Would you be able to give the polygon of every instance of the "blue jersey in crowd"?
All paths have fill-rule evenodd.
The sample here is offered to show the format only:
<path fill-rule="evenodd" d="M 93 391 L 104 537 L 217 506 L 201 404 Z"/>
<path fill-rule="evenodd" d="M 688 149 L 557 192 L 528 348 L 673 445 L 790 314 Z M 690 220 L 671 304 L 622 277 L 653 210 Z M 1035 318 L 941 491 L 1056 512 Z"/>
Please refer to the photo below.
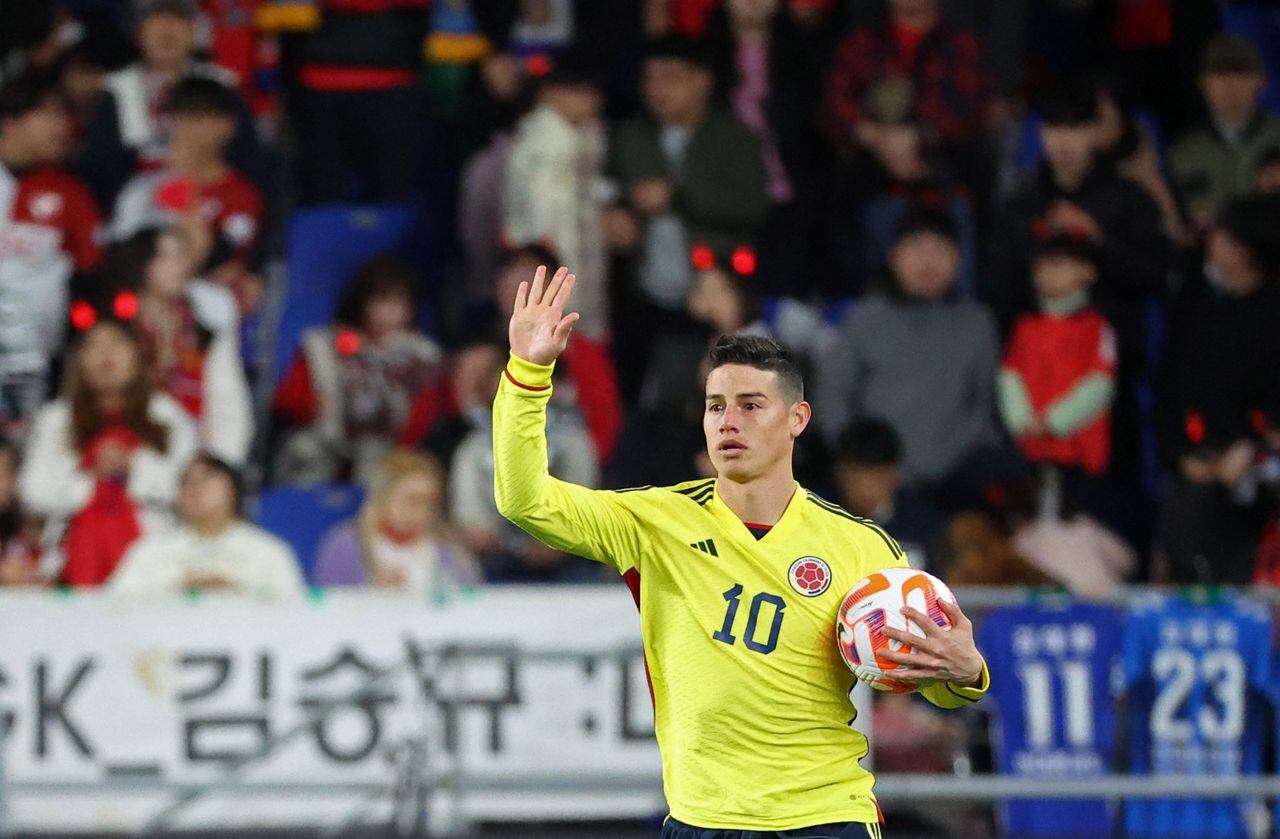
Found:
<path fill-rule="evenodd" d="M 1262 606 L 1245 602 L 1197 604 L 1173 597 L 1159 597 L 1138 605 L 1128 619 L 1124 635 L 1124 673 L 1130 699 L 1130 769 L 1135 774 L 1218 776 L 1257 774 L 1262 771 L 1262 745 L 1266 715 L 1264 698 L 1271 665 L 1270 620 Z M 1248 835 L 1242 801 L 1230 799 L 1136 799 L 1125 803 L 1125 835 L 1133 837 L 1242 837 Z"/>
<path fill-rule="evenodd" d="M 1120 650 L 1122 623 L 1114 609 L 1095 605 L 1075 604 L 1060 609 L 1047 605 L 1009 608 L 992 614 L 981 625 L 980 643 L 992 675 L 992 694 L 997 710 L 995 729 L 996 758 L 1000 772 L 1023 777 L 1085 777 L 1110 773 L 1116 726 L 1111 685 Z M 1104 799 L 1013 800 L 1003 803 L 1000 813 L 1006 835 L 1013 837 L 1110 837 L 1114 831 L 1111 809 Z"/>

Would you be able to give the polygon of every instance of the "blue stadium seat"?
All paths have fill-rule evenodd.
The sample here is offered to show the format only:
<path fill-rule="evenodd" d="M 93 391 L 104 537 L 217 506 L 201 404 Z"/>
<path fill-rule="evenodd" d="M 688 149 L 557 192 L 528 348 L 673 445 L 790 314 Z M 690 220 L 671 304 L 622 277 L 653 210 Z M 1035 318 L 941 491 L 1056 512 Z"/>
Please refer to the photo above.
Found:
<path fill-rule="evenodd" d="M 340 484 L 311 487 L 278 486 L 266 489 L 257 497 L 255 518 L 258 525 L 288 542 L 297 555 L 305 577 L 311 582 L 317 547 L 324 534 L 333 526 L 355 516 L 363 499 L 363 492 L 359 486 Z"/>
<path fill-rule="evenodd" d="M 330 321 L 340 295 L 356 268 L 369 258 L 388 251 L 407 251 L 421 222 L 417 208 L 407 205 L 328 206 L 307 208 L 294 213 L 288 222 L 287 288 L 276 338 L 275 356 L 277 381 L 284 374 L 305 329 Z"/>

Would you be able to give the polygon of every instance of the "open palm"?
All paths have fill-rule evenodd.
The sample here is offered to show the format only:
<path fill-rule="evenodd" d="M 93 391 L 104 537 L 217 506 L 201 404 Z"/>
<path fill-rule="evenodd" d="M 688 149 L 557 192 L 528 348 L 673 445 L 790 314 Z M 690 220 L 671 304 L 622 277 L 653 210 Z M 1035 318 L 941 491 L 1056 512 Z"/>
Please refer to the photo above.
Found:
<path fill-rule="evenodd" d="M 548 283 L 546 279 L 546 266 L 538 266 L 532 282 L 522 282 L 517 291 L 509 327 L 509 339 L 512 352 L 518 357 L 537 364 L 551 364 L 565 350 L 574 323 L 579 319 L 578 313 L 563 314 L 576 279 L 565 267 L 560 267 Z"/>

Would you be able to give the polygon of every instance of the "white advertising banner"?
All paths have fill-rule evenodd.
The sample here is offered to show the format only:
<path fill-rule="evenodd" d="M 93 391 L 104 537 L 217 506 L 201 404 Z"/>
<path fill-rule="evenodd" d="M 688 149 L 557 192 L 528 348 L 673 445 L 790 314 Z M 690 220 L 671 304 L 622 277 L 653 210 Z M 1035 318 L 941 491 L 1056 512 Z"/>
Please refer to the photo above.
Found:
<path fill-rule="evenodd" d="M 8 731 L 2 756 L 8 791 L 6 807 L 10 830 L 136 829 L 159 822 L 187 828 L 343 822 L 365 803 L 372 818 L 386 818 L 396 788 L 412 793 L 414 770 L 426 769 L 435 817 L 448 808 L 459 819 L 643 817 L 661 813 L 660 766 L 635 607 L 623 586 L 513 587 L 481 589 L 436 604 L 382 593 L 329 591 L 301 603 L 280 606 L 212 596 L 170 601 L 137 601 L 96 594 L 0 593 L 0 725 Z M 212 784 L 217 790 L 181 804 L 182 791 Z"/>

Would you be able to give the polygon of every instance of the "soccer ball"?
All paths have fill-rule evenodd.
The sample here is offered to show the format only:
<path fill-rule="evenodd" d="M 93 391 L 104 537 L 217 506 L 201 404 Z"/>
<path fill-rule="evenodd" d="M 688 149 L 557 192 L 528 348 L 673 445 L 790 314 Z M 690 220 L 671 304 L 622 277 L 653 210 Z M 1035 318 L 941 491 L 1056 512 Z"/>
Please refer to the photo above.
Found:
<path fill-rule="evenodd" d="M 858 678 L 878 690 L 896 693 L 910 693 L 920 688 L 922 684 L 892 679 L 893 671 L 901 665 L 880 657 L 882 649 L 910 651 L 910 646 L 888 638 L 881 631 L 886 625 L 924 638 L 923 632 L 901 614 L 902 607 L 908 606 L 928 616 L 940 627 L 949 628 L 951 623 L 939 605 L 940 598 L 956 604 L 955 596 L 942 581 L 923 571 L 902 567 L 877 571 L 860 581 L 842 600 L 836 620 L 838 648 L 843 661 Z"/>

